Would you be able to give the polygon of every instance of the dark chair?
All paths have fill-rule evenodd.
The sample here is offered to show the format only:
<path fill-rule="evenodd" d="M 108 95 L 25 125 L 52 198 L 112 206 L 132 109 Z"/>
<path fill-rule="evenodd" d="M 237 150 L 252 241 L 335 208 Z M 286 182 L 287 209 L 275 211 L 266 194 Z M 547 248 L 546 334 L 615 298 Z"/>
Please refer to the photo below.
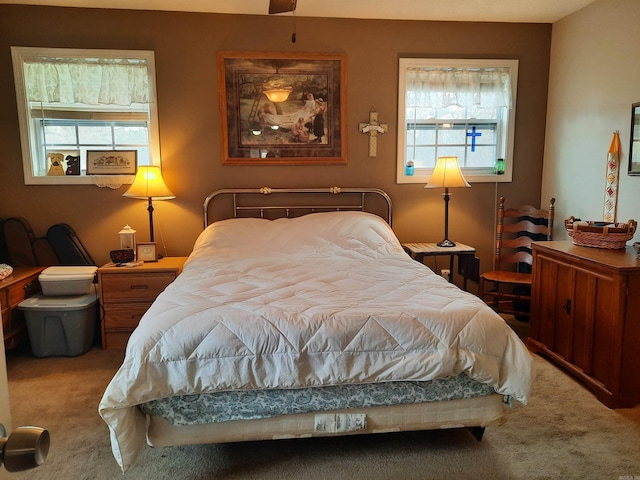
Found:
<path fill-rule="evenodd" d="M 551 240 L 553 235 L 553 227 L 555 198 L 551 198 L 549 210 L 540 209 L 527 205 L 516 208 L 505 208 L 505 198 L 500 196 L 497 217 L 493 270 L 482 274 L 479 280 L 479 296 L 499 313 L 507 313 L 515 315 L 519 319 L 529 319 L 529 313 L 532 276 L 531 272 L 532 260 L 531 245 L 532 241 Z"/>

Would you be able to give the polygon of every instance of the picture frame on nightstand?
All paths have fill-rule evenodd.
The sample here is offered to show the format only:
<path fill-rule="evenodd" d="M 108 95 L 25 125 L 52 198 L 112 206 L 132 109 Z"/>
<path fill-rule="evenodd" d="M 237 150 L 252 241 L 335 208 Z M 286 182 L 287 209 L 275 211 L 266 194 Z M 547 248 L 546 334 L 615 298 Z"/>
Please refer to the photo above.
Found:
<path fill-rule="evenodd" d="M 136 247 L 137 251 L 136 260 L 146 262 L 158 262 L 156 242 L 139 242 Z"/>

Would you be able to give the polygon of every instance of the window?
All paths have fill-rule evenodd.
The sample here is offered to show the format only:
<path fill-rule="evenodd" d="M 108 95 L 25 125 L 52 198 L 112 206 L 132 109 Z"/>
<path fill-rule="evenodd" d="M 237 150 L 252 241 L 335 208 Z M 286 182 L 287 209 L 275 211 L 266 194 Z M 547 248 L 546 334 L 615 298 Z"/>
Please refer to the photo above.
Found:
<path fill-rule="evenodd" d="M 86 176 L 87 151 L 137 150 L 137 165 L 160 165 L 158 126 L 155 93 L 155 69 L 153 51 L 80 50 L 20 47 L 12 47 L 12 52 L 20 128 L 25 184 L 85 184 L 92 183 L 116 187 L 123 183 L 131 183 L 133 176 L 110 175 Z M 58 168 L 60 158 L 63 164 Z M 51 168 L 54 163 L 58 170 Z"/>
<path fill-rule="evenodd" d="M 397 183 L 427 183 L 439 156 L 456 156 L 467 180 L 477 182 L 511 181 L 513 164 L 513 146 L 518 60 L 458 60 L 436 59 L 399 59 L 399 122 L 397 169 Z M 497 175 L 494 169 L 498 158 L 504 159 L 504 173 Z"/>

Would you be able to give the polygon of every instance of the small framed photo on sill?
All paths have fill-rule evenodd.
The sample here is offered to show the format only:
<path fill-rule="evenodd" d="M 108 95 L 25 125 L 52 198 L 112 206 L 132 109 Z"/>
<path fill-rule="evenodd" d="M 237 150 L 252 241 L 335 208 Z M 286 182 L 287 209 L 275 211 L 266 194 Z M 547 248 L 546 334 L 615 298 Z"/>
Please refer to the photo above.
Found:
<path fill-rule="evenodd" d="M 137 250 L 136 261 L 153 262 L 158 262 L 156 243 L 154 242 L 140 242 L 136 246 Z"/>
<path fill-rule="evenodd" d="M 137 150 L 122 150 L 114 151 L 110 150 L 106 151 L 88 150 L 86 153 L 86 175 L 135 175 L 137 170 Z"/>

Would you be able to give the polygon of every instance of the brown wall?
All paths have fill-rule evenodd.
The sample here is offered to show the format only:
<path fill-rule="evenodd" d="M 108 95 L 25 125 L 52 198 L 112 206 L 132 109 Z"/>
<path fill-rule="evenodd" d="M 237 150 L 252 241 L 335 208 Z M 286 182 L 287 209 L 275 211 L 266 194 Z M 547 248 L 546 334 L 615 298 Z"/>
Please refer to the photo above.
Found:
<path fill-rule="evenodd" d="M 397 66 L 399 57 L 512 58 L 520 59 L 516 127 L 514 181 L 510 184 L 474 184 L 472 188 L 455 190 L 450 203 L 450 238 L 478 247 L 482 270 L 490 268 L 495 191 L 516 202 L 538 203 L 540 198 L 551 30 L 550 24 L 511 24 L 296 18 L 297 43 L 290 43 L 294 19 L 289 16 L 255 16 L 0 5 L 0 201 L 0 217 L 23 216 L 29 220 L 38 236 L 44 234 L 49 225 L 63 221 L 72 225 L 98 264 L 108 261 L 108 251 L 119 246 L 117 232 L 127 222 L 140 231 L 141 240 L 146 240 L 148 228 L 145 203 L 121 197 L 126 187 L 114 190 L 89 186 L 24 186 L 10 46 L 32 46 L 155 50 L 163 173 L 166 181 L 178 198 L 156 204 L 156 216 L 168 255 L 187 255 L 201 229 L 201 207 L 204 196 L 220 187 L 373 186 L 385 189 L 394 200 L 394 228 L 401 241 L 440 241 L 443 234 L 443 205 L 441 191 L 423 189 L 423 185 L 396 185 Z M 219 50 L 343 53 L 347 56 L 348 165 L 344 166 L 221 166 L 221 159 L 216 54 Z M 357 130 L 358 122 L 367 120 L 371 106 L 377 110 L 380 121 L 389 123 L 389 132 L 379 137 L 377 158 L 368 158 L 368 138 Z"/>

